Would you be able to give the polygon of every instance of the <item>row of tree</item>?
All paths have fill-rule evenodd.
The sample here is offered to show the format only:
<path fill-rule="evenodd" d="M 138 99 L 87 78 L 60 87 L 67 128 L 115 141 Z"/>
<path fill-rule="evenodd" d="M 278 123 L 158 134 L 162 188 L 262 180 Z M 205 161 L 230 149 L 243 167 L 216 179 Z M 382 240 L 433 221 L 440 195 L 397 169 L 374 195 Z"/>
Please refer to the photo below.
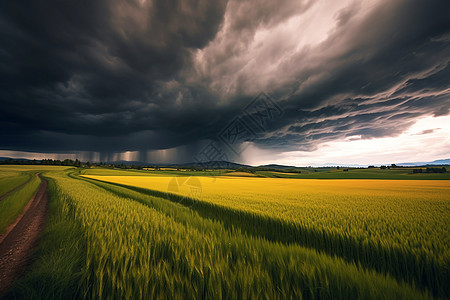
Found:
<path fill-rule="evenodd" d="M 59 160 L 47 159 L 37 160 L 13 159 L 9 158 L 2 161 L 0 161 L 0 164 L 9 165 L 13 164 L 16 165 L 46 165 L 67 166 L 71 166 L 80 167 L 85 166 L 89 167 L 93 164 L 89 162 L 84 163 L 77 159 L 74 160 L 70 159 Z"/>
<path fill-rule="evenodd" d="M 447 171 L 445 167 L 440 168 L 428 167 L 425 169 L 413 169 L 413 173 L 446 173 Z"/>

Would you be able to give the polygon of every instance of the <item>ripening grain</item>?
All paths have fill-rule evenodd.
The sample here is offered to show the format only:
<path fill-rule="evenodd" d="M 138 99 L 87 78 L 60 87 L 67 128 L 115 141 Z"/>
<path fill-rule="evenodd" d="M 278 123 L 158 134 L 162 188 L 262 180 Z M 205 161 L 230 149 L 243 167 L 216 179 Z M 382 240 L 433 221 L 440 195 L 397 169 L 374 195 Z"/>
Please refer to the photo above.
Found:
<path fill-rule="evenodd" d="M 196 212 L 162 198 L 158 198 L 119 187 L 104 185 L 98 186 L 61 175 L 51 174 L 57 188 L 52 192 L 65 206 L 62 216 L 81 225 L 86 241 L 86 248 L 84 264 L 81 269 L 83 281 L 80 286 L 81 294 L 91 298 L 187 298 L 239 299 L 244 298 L 332 298 L 337 299 L 360 298 L 424 298 L 428 297 L 409 285 L 343 261 L 296 245 L 283 245 L 247 235 L 237 228 L 231 231 L 226 229 L 222 223 L 202 217 Z"/>
<path fill-rule="evenodd" d="M 198 177 L 199 185 L 180 185 L 179 193 L 189 197 L 196 196 L 201 199 L 215 204 L 258 213 L 281 219 L 307 224 L 314 227 L 325 227 L 341 233 L 356 235 L 364 239 L 374 239 L 398 245 L 409 245 L 416 249 L 426 248 L 442 257 L 449 257 L 450 227 L 446 225 L 450 214 L 450 186 L 448 181 L 350 180 L 312 180 L 261 178 L 218 178 Z M 85 176 L 100 180 L 162 191 L 167 191 L 170 178 L 165 177 L 103 176 Z M 200 188 L 201 192 L 193 191 Z"/>
<path fill-rule="evenodd" d="M 448 181 L 358 180 L 313 180 L 258 178 L 221 178 L 195 177 L 195 180 L 186 178 L 177 179 L 178 191 L 170 187 L 169 182 L 174 179 L 165 177 L 103 176 L 85 176 L 91 178 L 164 192 L 170 192 L 202 200 L 191 207 L 212 216 L 238 215 L 229 219 L 237 226 L 252 228 L 249 232 L 274 240 L 295 242 L 334 254 L 390 274 L 396 277 L 447 293 L 446 282 L 449 273 L 450 249 L 450 230 L 448 224 L 450 217 L 450 187 Z"/>

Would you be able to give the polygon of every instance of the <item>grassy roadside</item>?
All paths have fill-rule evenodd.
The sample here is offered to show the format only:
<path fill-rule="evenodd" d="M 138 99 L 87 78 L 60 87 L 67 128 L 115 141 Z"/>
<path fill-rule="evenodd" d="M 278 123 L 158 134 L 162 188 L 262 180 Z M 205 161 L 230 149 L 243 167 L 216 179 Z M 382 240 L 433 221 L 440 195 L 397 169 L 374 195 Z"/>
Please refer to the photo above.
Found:
<path fill-rule="evenodd" d="M 1 197 L 10 191 L 14 189 L 24 183 L 31 178 L 32 174 L 30 173 L 8 172 L 1 172 L 0 183 L 0 197 Z"/>
<path fill-rule="evenodd" d="M 25 185 L 16 191 L 10 194 L 0 202 L 0 234 L 3 234 L 6 229 L 16 218 L 23 210 L 27 204 L 30 199 L 35 195 L 41 183 L 40 177 L 33 175 L 29 175 L 33 178 Z"/>
<path fill-rule="evenodd" d="M 74 212 L 70 205 L 66 200 L 58 196 L 56 184 L 53 179 L 43 176 L 48 182 L 49 217 L 47 221 L 46 226 L 40 240 L 39 246 L 33 255 L 35 261 L 30 272 L 22 279 L 15 284 L 5 297 L 5 299 L 82 299 L 80 284 L 82 281 L 82 268 L 85 264 L 86 244 L 81 227 L 73 218 Z"/>

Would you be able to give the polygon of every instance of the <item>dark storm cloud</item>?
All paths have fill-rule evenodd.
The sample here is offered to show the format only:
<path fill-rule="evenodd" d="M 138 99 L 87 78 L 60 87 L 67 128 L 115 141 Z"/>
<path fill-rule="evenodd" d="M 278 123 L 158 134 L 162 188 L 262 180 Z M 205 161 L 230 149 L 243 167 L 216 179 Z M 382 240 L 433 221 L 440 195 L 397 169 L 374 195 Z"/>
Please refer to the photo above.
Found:
<path fill-rule="evenodd" d="M 162 149 L 195 144 L 199 141 L 217 138 L 217 134 L 261 91 L 267 91 L 284 110 L 283 117 L 271 121 L 254 142 L 261 147 L 282 150 L 313 150 L 321 142 L 337 139 L 372 138 L 397 135 L 413 124 L 414 120 L 423 115 L 445 115 L 449 113 L 450 44 L 450 4 L 446 1 L 382 1 L 367 13 L 361 4 L 349 4 L 335 15 L 334 27 L 323 40 L 316 44 L 297 47 L 295 41 L 303 32 L 292 32 L 270 36 L 272 30 L 278 30 L 285 21 L 312 13 L 319 4 L 313 1 L 127 1 L 1 1 L 0 6 L 0 149 L 32 151 L 62 151 L 81 150 L 105 152 Z M 184 151 L 196 153 L 198 146 L 185 146 Z M 258 42 L 261 33 L 269 35 L 270 39 Z"/>
<path fill-rule="evenodd" d="M 300 77 L 296 92 L 283 105 L 288 112 L 285 119 L 287 126 L 269 133 L 259 142 L 268 146 L 276 145 L 287 150 L 303 149 L 312 151 L 319 142 L 359 135 L 363 138 L 372 138 L 397 135 L 410 126 L 417 117 L 425 115 L 444 115 L 449 113 L 450 101 L 450 92 L 449 88 L 450 68 L 449 64 L 450 54 L 449 38 L 450 20 L 445 12 L 450 8 L 448 3 L 435 1 L 417 2 L 412 3 L 404 2 L 382 5 L 363 21 L 348 27 L 350 21 L 345 21 L 346 27 L 338 27 L 334 33 L 312 53 L 305 51 L 293 59 L 301 65 L 307 65 L 317 59 L 322 62 L 292 73 Z M 305 87 L 301 85 L 313 76 L 321 77 Z"/>
<path fill-rule="evenodd" d="M 12 129 L 24 136 L 39 136 L 41 131 L 100 136 L 121 136 L 139 131 L 165 128 L 173 123 L 169 114 L 170 100 L 158 96 L 159 82 L 174 79 L 180 69 L 187 66 L 191 49 L 201 48 L 214 36 L 221 22 L 225 5 L 224 1 L 161 1 L 152 2 L 112 1 L 3 1 L 0 5 L 0 69 L 2 116 L 2 128 Z M 17 141 L 2 139 L 2 146 L 13 148 Z M 66 139 L 53 142 L 53 147 L 65 147 Z M 90 146 L 80 143 L 79 148 Z M 37 144 L 29 143 L 31 149 Z"/>

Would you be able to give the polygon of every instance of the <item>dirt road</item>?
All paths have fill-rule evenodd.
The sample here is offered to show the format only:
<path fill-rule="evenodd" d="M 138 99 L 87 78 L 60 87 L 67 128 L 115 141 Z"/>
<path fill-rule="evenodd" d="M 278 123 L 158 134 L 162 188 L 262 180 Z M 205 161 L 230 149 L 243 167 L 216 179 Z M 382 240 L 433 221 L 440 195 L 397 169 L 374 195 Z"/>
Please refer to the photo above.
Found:
<path fill-rule="evenodd" d="M 15 281 L 25 272 L 31 261 L 31 254 L 37 243 L 39 235 L 44 228 L 47 215 L 48 201 L 46 190 L 47 186 L 47 182 L 41 178 L 42 182 L 37 193 L 29 202 L 25 208 L 23 213 L 19 216 L 13 224 L 9 226 L 5 234 L 0 237 L 0 298 L 11 285 Z"/>

